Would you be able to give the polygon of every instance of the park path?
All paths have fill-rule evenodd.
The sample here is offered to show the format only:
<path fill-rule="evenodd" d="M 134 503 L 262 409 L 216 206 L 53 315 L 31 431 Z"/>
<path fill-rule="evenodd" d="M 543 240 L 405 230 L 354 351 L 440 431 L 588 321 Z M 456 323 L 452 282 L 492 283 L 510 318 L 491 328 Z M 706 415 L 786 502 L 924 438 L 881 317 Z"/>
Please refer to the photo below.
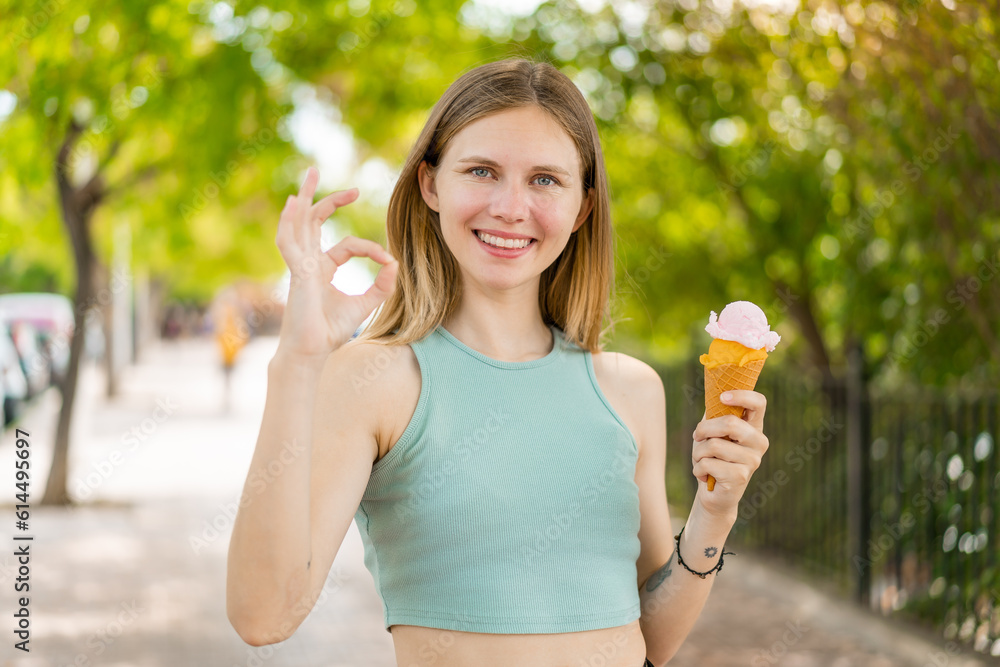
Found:
<path fill-rule="evenodd" d="M 234 372 L 230 408 L 224 403 L 222 374 L 212 340 L 198 339 L 158 342 L 144 352 L 141 362 L 124 370 L 119 398 L 105 400 L 102 370 L 88 364 L 82 371 L 71 453 L 70 480 L 74 495 L 87 501 L 77 509 L 32 508 L 31 653 L 12 649 L 13 578 L 17 576 L 12 549 L 2 548 L 0 579 L 4 641 L 0 653 L 0 667 L 106 666 L 111 667 L 394 667 L 391 637 L 382 627 L 381 605 L 363 561 L 363 547 L 353 523 L 328 577 L 327 593 L 291 639 L 266 648 L 245 645 L 228 623 L 225 612 L 225 568 L 234 504 L 241 490 L 257 436 L 265 396 L 266 366 L 276 346 L 275 338 L 256 338 L 243 350 Z M 908 628 L 829 597 L 747 553 L 729 559 L 691 636 L 671 664 L 715 667 L 777 665 L 788 667 L 963 666 L 981 664 L 966 652 L 955 656 Z M 32 435 L 33 500 L 40 499 L 49 467 L 58 397 L 53 390 L 42 396 L 19 423 Z M 0 469 L 12 480 L 14 437 L 9 430 L 0 442 Z M 9 499 L 0 510 L 13 516 Z"/>

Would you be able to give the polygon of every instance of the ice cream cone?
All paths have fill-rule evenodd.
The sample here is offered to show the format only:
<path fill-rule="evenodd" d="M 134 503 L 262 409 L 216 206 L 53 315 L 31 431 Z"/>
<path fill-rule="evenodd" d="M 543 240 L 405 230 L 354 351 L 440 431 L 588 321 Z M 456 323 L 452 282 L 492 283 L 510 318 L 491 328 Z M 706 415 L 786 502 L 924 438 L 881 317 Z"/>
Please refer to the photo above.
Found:
<path fill-rule="evenodd" d="M 712 310 L 706 330 L 714 338 L 707 354 L 701 355 L 699 360 L 705 367 L 705 386 L 706 420 L 729 414 L 742 418 L 744 410 L 743 406 L 728 406 L 719 400 L 720 395 L 727 390 L 753 390 L 769 353 L 781 339 L 777 333 L 771 331 L 764 312 L 750 301 L 737 301 L 728 304 L 718 316 Z M 713 476 L 707 475 L 707 491 L 713 491 L 716 481 Z"/>
<path fill-rule="evenodd" d="M 742 418 L 744 410 L 742 406 L 726 405 L 719 400 L 719 396 L 724 392 L 730 390 L 753 390 L 767 358 L 752 361 L 743 366 L 736 364 L 729 363 L 711 367 L 705 366 L 705 386 L 706 420 L 729 414 Z M 714 490 L 715 478 L 709 475 L 707 481 L 707 487 L 709 491 Z"/>

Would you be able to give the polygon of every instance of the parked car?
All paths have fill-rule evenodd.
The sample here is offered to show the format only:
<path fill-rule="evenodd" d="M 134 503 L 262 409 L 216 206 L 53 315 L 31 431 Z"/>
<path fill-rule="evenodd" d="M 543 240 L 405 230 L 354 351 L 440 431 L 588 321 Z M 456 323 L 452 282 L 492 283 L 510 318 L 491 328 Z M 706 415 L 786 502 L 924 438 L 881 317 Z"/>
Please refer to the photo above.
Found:
<path fill-rule="evenodd" d="M 0 322 L 6 323 L 9 327 L 15 322 L 25 322 L 33 327 L 40 335 L 43 354 L 49 360 L 51 383 L 61 383 L 67 372 L 70 354 L 70 343 L 75 326 L 72 301 L 61 294 L 49 293 L 13 293 L 0 295 Z"/>
<path fill-rule="evenodd" d="M 5 426 L 19 417 L 29 397 L 29 391 L 27 379 L 24 373 L 17 350 L 8 328 L 4 322 L 0 321 L 0 384 L 2 384 L 4 422 Z"/>
<path fill-rule="evenodd" d="M 51 385 L 51 369 L 49 357 L 45 350 L 43 341 L 37 329 L 30 322 L 20 320 L 10 323 L 11 334 L 28 384 L 28 395 L 30 399 L 40 394 Z"/>

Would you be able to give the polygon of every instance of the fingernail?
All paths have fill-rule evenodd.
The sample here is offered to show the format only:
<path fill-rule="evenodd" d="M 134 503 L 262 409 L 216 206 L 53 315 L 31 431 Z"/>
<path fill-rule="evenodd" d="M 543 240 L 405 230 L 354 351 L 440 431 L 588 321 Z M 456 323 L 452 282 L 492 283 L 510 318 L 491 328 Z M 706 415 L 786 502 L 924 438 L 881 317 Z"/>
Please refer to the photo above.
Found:
<path fill-rule="evenodd" d="M 724 402 L 728 402 L 732 400 L 732 394 L 729 392 L 721 393 L 720 400 Z"/>

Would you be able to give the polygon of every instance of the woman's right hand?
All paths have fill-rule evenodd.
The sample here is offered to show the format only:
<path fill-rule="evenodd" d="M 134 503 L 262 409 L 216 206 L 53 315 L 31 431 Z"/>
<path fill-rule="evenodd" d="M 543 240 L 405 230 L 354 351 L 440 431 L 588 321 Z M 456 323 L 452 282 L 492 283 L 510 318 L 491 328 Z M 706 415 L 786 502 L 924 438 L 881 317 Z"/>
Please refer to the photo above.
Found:
<path fill-rule="evenodd" d="M 290 287 L 280 330 L 278 353 L 313 364 L 322 364 L 327 355 L 348 341 L 363 322 L 394 290 L 398 263 L 379 243 L 349 235 L 324 253 L 320 248 L 321 226 L 337 209 L 354 201 L 358 195 L 357 188 L 333 193 L 313 205 L 312 201 L 319 178 L 318 170 L 310 166 L 298 196 L 290 195 L 281 214 L 275 241 L 291 273 Z M 367 256 L 382 265 L 371 288 L 361 295 L 346 295 L 331 284 L 336 269 L 354 256 Z"/>

